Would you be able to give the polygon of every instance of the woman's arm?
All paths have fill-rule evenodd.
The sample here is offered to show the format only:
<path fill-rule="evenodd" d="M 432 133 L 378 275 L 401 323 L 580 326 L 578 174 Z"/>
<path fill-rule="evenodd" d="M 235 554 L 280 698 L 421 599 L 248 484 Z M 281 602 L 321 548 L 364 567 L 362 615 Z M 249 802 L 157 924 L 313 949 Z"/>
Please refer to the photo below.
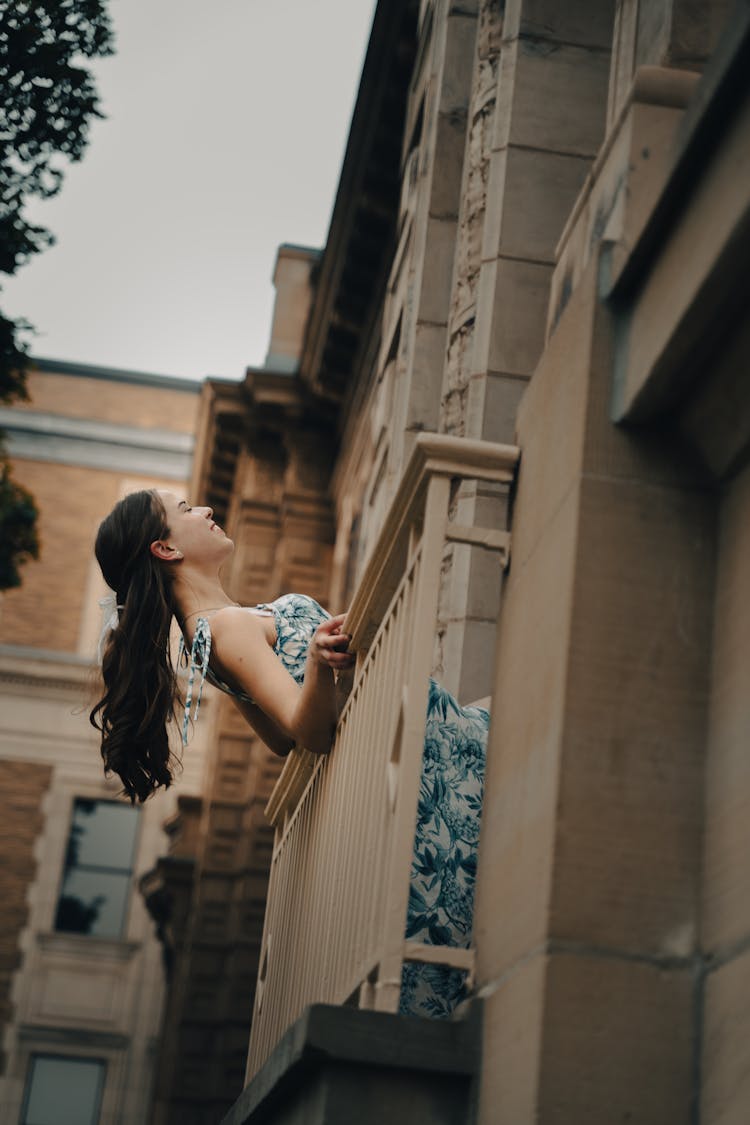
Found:
<path fill-rule="evenodd" d="M 245 700 L 234 697 L 233 702 L 248 723 L 267 747 L 280 757 L 286 757 L 294 747 L 295 741 L 263 712 L 258 706 Z"/>
<path fill-rule="evenodd" d="M 251 697 L 264 716 L 291 740 L 316 753 L 327 753 L 330 749 L 337 720 L 334 670 L 351 666 L 355 657 L 345 651 L 349 638 L 340 631 L 343 615 L 326 620 L 317 629 L 308 648 L 304 682 L 301 688 L 286 670 L 269 645 L 260 622 L 242 609 L 230 607 L 219 612 L 212 619 L 213 648 L 212 657 L 222 675 Z M 264 732 L 253 720 L 253 716 L 242 711 L 264 740 Z M 267 727 L 265 732 L 275 736 Z"/>

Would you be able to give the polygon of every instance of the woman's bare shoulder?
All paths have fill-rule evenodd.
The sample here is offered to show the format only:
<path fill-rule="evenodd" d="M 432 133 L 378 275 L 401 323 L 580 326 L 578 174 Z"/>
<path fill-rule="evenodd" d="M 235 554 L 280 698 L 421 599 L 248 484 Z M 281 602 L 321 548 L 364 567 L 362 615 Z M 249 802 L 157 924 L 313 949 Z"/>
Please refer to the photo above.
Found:
<path fill-rule="evenodd" d="M 214 645 L 221 647 L 222 643 L 241 641 L 248 643 L 262 641 L 269 644 L 273 644 L 273 640 L 269 635 L 268 623 L 271 619 L 253 612 L 249 607 L 235 606 L 230 606 L 220 609 L 211 616 L 211 629 Z"/>

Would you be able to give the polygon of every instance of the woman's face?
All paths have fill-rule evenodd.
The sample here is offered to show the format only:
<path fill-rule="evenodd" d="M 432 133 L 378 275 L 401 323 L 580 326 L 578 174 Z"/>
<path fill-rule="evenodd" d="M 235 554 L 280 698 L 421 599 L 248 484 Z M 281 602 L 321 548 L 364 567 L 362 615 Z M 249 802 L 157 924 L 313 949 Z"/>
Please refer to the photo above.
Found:
<path fill-rule="evenodd" d="M 205 559 L 222 559 L 229 555 L 235 545 L 213 519 L 213 510 L 209 507 L 195 507 L 172 492 L 159 490 L 158 495 L 164 507 L 169 530 L 168 543 L 178 551 L 189 561 L 201 561 Z"/>

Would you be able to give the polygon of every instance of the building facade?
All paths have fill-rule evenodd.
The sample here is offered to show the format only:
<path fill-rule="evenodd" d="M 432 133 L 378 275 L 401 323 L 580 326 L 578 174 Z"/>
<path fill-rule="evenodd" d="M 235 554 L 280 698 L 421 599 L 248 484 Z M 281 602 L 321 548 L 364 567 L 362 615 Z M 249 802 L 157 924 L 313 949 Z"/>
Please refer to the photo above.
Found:
<path fill-rule="evenodd" d="M 63 870 L 97 866 L 67 845 L 112 791 L 93 782 L 79 729 L 63 738 L 72 767 L 52 753 L 68 721 L 59 697 L 91 654 L 84 571 L 74 569 L 70 633 L 59 632 L 57 580 L 44 577 L 3 601 L 6 676 L 22 714 L 21 672 L 35 681 L 33 715 L 10 730 L 14 749 L 2 763 L 16 860 L 6 876 L 15 916 L 6 961 L 7 1120 L 34 1091 L 33 1067 L 80 1062 L 80 1087 L 95 1088 L 102 1064 L 140 1102 L 127 1118 L 107 1091 L 101 1120 L 150 1120 L 155 1125 L 406 1121 L 490 1125 L 745 1125 L 750 1105 L 748 1015 L 748 695 L 744 687 L 750 636 L 746 269 L 750 205 L 750 14 L 747 5 L 685 0 L 378 0 L 325 250 L 282 246 L 276 266 L 277 301 L 267 361 L 238 384 L 209 379 L 201 393 L 190 495 L 211 505 L 237 545 L 228 579 L 231 596 L 250 605 L 296 589 L 349 616 L 359 659 L 331 756 L 315 760 L 300 747 L 282 767 L 221 699 L 213 697 L 197 728 L 165 855 L 152 843 L 134 863 L 168 966 L 163 1038 L 156 1047 L 156 990 L 137 1030 L 128 1021 L 142 957 L 158 965 L 143 907 L 133 902 L 126 942 L 55 930 Z M 491 713 L 472 950 L 411 948 L 402 933 L 421 748 L 414 702 L 430 670 L 464 703 L 489 697 Z M 440 959 L 470 972 L 471 997 L 451 1021 L 411 1021 L 394 1013 L 400 970 L 407 958 Z M 75 1007 L 83 946 L 101 951 L 98 986 L 85 996 L 96 1016 Z M 87 462 L 69 491 L 81 503 L 106 471 Z M 75 544 L 79 519 L 56 507 L 66 544 Z M 27 483 L 41 495 L 35 458 L 19 452 Z M 131 1078 L 156 1071 L 150 1111 L 144 1110 L 147 1084 Z M 105 487 L 107 508 L 123 485 L 117 471 Z M 35 594 L 43 625 L 28 633 L 32 601 Z"/>
<path fill-rule="evenodd" d="M 746 861 L 748 603 L 748 405 L 744 263 L 747 259 L 750 16 L 746 4 L 668 0 L 556 3 L 539 0 L 381 0 L 377 7 L 326 246 L 311 275 L 310 302 L 295 370 L 253 373 L 234 400 L 219 383 L 205 392 L 196 484 L 211 504 L 221 494 L 241 551 L 267 559 L 265 598 L 308 576 L 283 569 L 290 557 L 319 561 L 317 591 L 334 610 L 349 605 L 361 659 L 333 753 L 323 765 L 297 754 L 283 772 L 267 807 L 275 825 L 274 865 L 260 957 L 247 1085 L 226 1122 L 424 1120 L 506 1125 L 620 1122 L 741 1125 L 750 1105 L 747 1035 L 748 868 Z M 471 1003 L 445 1026 L 404 1021 L 387 1009 L 394 985 L 382 966 L 402 963 L 381 949 L 355 986 L 337 967 L 371 935 L 334 933 L 331 957 L 311 932 L 290 952 L 284 941 L 300 913 L 313 920 L 341 905 L 324 888 L 334 878 L 351 915 L 368 908 L 368 889 L 343 866 L 318 870 L 332 815 L 355 820 L 375 799 L 341 763 L 372 745 L 356 722 L 386 622 L 431 520 L 418 491 L 433 477 L 451 481 L 438 548 L 434 620 L 414 618 L 415 635 L 430 636 L 430 667 L 463 702 L 490 695 L 492 715 L 478 872 Z M 286 524 L 274 514 L 263 536 L 240 523 L 242 512 L 299 510 L 300 500 L 270 486 L 282 477 L 331 504 L 332 529 L 319 538 L 309 522 L 296 548 L 285 546 Z M 406 703 L 400 686 L 379 696 L 384 730 L 400 748 Z M 382 765 L 391 807 L 400 805 L 406 760 L 394 752 Z"/>
<path fill-rule="evenodd" d="M 87 719 L 97 691 L 96 652 L 103 614 L 96 602 L 106 592 L 91 549 L 98 524 L 122 495 L 143 486 L 184 490 L 190 478 L 199 387 L 188 381 L 38 359 L 29 374 L 30 401 L 2 411 L 0 419 L 16 479 L 33 493 L 39 508 L 40 559 L 24 566 L 21 586 L 0 596 L 0 754 L 2 845 L 2 1066 L 0 1118 L 5 1125 L 63 1121 L 140 1125 L 147 1119 L 154 1086 L 155 1049 L 161 1025 L 164 985 L 161 948 L 136 885 L 167 847 L 164 822 L 174 816 L 177 798 L 173 789 L 135 810 L 121 800 L 119 783 L 104 779 L 96 736 Z M 204 755 L 197 736 L 175 790 L 182 795 L 200 796 Z"/>

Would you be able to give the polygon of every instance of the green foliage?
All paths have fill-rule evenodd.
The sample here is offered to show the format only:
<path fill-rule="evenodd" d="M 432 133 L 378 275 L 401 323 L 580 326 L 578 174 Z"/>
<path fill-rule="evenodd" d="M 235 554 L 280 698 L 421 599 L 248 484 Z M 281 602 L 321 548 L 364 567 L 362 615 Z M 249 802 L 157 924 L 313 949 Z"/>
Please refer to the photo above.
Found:
<path fill-rule="evenodd" d="M 27 322 L 8 319 L 0 311 L 0 402 L 10 402 L 16 400 L 28 400 L 25 376 L 28 363 L 28 342 L 22 338 L 22 332 L 31 331 Z"/>
<path fill-rule="evenodd" d="M 0 272 L 11 274 L 32 256 L 51 244 L 51 235 L 46 229 L 28 221 L 23 212 L 28 197 L 50 198 L 61 188 L 65 160 L 79 161 L 85 151 L 91 119 L 102 116 L 93 79 L 80 60 L 112 53 L 112 34 L 104 0 L 0 0 L 0 225 Z"/>
<path fill-rule="evenodd" d="M 102 117 L 94 80 L 82 62 L 113 53 L 113 37 L 105 0 L 0 0 L 0 273 L 9 275 L 55 241 L 49 230 L 27 219 L 25 209 L 29 198 L 48 198 L 60 191 L 65 163 L 82 159 L 93 118 Z M 31 496 L 10 478 L 7 457 L 0 441 L 0 590 L 20 584 L 18 564 L 39 554 L 36 527 L 37 511 Z M 0 311 L 0 402 L 27 399 L 28 339 L 31 327 L 27 322 L 6 317 Z"/>
<path fill-rule="evenodd" d="M 28 558 L 39 558 L 39 545 L 36 527 L 38 511 L 30 493 L 11 479 L 7 462 L 0 468 L 0 590 L 16 587 L 21 584 L 20 567 Z"/>

